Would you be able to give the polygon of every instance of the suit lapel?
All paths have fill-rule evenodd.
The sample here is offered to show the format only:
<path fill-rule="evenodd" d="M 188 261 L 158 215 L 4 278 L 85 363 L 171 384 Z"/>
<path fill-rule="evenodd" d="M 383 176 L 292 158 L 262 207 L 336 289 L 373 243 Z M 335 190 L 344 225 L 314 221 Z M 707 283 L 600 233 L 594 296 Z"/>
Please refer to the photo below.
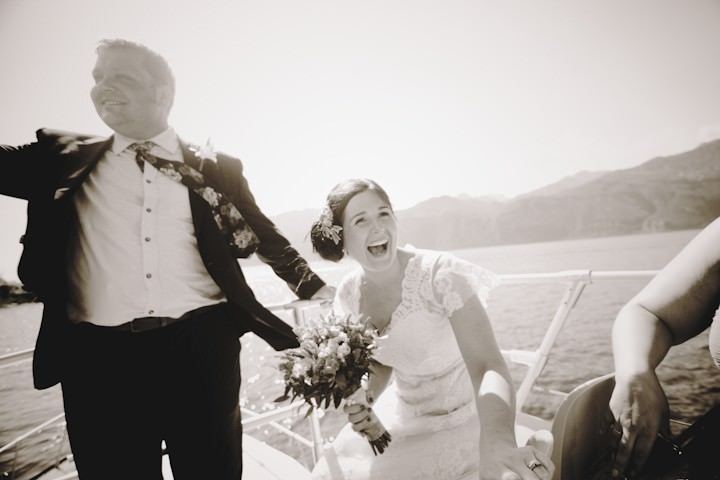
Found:
<path fill-rule="evenodd" d="M 180 146 L 184 162 L 192 167 L 196 169 L 200 169 L 201 163 L 200 159 L 196 157 L 192 151 L 190 150 L 189 145 L 181 140 L 180 142 Z"/>
<path fill-rule="evenodd" d="M 181 141 L 180 144 L 183 157 L 185 163 L 199 171 L 205 176 L 206 176 L 210 185 L 217 185 L 219 173 L 219 169 L 215 161 L 205 158 L 201 159 L 191 150 L 189 145 Z"/>
<path fill-rule="evenodd" d="M 197 238 L 200 239 L 204 228 L 204 224 L 210 211 L 206 203 L 197 195 L 188 188 L 188 194 L 193 222 Z M 201 161 L 193 153 L 185 142 L 179 141 L 184 163 L 196 169 L 200 169 L 201 165 Z M 199 244 L 200 249 L 202 250 L 202 244 Z"/>
<path fill-rule="evenodd" d="M 112 136 L 103 140 L 99 139 L 95 141 L 75 141 L 67 144 L 65 148 L 59 155 L 68 157 L 61 161 L 60 171 L 56 181 L 54 193 L 54 201 L 62 198 L 79 186 L 103 155 L 112 146 Z"/>
<path fill-rule="evenodd" d="M 187 143 L 180 141 L 180 145 L 184 163 L 201 172 L 206 178 L 208 184 L 216 186 L 222 185 L 218 166 L 214 161 L 207 159 L 200 159 L 189 147 Z M 201 232 L 205 226 L 205 222 L 209 221 L 220 236 L 220 232 L 211 216 L 212 212 L 210 208 L 204 200 L 198 195 L 188 189 L 188 194 L 190 199 L 190 203 L 194 226 L 197 234 Z"/>

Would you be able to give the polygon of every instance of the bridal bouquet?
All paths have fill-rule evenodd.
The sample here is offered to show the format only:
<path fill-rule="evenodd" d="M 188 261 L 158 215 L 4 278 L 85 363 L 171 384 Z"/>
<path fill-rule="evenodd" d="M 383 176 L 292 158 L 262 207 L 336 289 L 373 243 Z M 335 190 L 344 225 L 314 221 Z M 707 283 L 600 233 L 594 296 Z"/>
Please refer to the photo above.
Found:
<path fill-rule="evenodd" d="M 284 394 L 274 401 L 279 402 L 300 397 L 309 405 L 306 416 L 316 408 L 328 408 L 331 404 L 337 409 L 344 400 L 349 404 L 356 403 L 357 393 L 363 393 L 362 384 L 370 372 L 370 365 L 377 338 L 375 329 L 349 315 L 341 318 L 331 313 L 326 316 L 322 316 L 294 329 L 300 341 L 300 347 L 284 351 L 279 367 L 284 376 L 285 388 Z M 371 412 L 371 425 L 363 431 L 375 454 L 384 452 L 390 441 L 391 437 L 374 414 Z"/>

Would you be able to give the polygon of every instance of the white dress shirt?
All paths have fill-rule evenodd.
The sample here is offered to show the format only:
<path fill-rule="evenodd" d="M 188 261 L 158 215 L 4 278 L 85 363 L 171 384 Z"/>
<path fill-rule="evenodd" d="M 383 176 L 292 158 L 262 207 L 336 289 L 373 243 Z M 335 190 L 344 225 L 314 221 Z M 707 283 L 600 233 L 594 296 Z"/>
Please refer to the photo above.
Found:
<path fill-rule="evenodd" d="M 191 214 L 187 188 L 146 163 L 142 173 L 135 161 L 135 153 L 127 148 L 134 140 L 115 134 L 113 144 L 72 198 L 78 213 L 78 235 L 70 259 L 68 273 L 71 287 L 68 313 L 72 322 L 88 322 L 103 326 L 116 326 L 138 317 L 151 316 L 177 317 L 190 310 L 224 300 L 223 294 L 209 275 L 200 257 Z M 150 152 L 159 157 L 179 161 L 183 160 L 178 137 L 172 128 L 150 139 L 157 144 Z"/>

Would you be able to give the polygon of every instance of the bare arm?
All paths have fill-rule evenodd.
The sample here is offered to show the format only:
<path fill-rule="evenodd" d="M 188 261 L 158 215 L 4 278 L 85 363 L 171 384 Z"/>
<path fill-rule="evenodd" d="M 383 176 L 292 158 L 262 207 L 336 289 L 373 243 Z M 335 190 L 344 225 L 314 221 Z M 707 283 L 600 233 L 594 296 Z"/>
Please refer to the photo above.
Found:
<path fill-rule="evenodd" d="M 709 326 L 720 299 L 720 218 L 700 233 L 640 292 L 621 310 L 613 326 L 613 350 L 616 374 L 616 386 L 611 397 L 610 406 L 623 431 L 616 458 L 616 469 L 618 474 L 640 469 L 645 462 L 659 431 L 668 429 L 668 402 L 654 371 L 671 347 L 697 335 Z"/>
<path fill-rule="evenodd" d="M 364 395 L 360 392 L 353 395 L 353 402 L 346 403 L 343 408 L 348 417 L 348 421 L 352 424 L 352 428 L 357 432 L 362 433 L 378 427 L 374 425 L 370 408 L 384 391 L 388 384 L 392 373 L 392 368 L 374 361 L 371 366 L 371 372 L 369 376 Z"/>
<path fill-rule="evenodd" d="M 371 373 L 368 378 L 367 391 L 367 400 L 370 405 L 374 404 L 377 399 L 383 392 L 387 386 L 393 370 L 391 367 L 373 361 L 371 365 Z"/>
<path fill-rule="evenodd" d="M 481 425 L 480 450 L 481 479 L 494 479 L 501 478 L 509 472 L 514 472 L 524 479 L 550 479 L 553 471 L 552 461 L 543 453 L 531 447 L 517 448 L 514 428 L 515 418 L 515 392 L 509 372 L 496 341 L 485 309 L 477 296 L 472 296 L 450 318 L 457 342 L 467 367 L 474 389 L 478 413 Z M 527 467 L 535 456 L 545 467 L 531 470 Z"/>

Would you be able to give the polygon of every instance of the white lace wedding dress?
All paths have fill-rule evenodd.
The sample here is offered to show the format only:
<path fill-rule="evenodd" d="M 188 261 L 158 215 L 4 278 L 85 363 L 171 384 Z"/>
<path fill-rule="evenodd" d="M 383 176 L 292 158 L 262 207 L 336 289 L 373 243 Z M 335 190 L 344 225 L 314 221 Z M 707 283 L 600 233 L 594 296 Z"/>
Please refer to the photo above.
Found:
<path fill-rule="evenodd" d="M 477 471 L 479 426 L 470 379 L 448 318 L 473 294 L 478 294 L 484 302 L 495 281 L 492 273 L 448 254 L 423 250 L 410 249 L 411 255 L 406 268 L 402 285 L 402 299 L 378 343 L 375 360 L 393 368 L 393 381 L 372 407 L 393 438 L 383 454 L 374 456 L 366 439 L 346 425 L 325 452 L 312 474 L 314 480 L 367 480 L 398 479 L 456 480 Z M 357 314 L 360 302 L 360 270 L 347 275 L 339 284 L 336 304 L 345 312 Z"/>

